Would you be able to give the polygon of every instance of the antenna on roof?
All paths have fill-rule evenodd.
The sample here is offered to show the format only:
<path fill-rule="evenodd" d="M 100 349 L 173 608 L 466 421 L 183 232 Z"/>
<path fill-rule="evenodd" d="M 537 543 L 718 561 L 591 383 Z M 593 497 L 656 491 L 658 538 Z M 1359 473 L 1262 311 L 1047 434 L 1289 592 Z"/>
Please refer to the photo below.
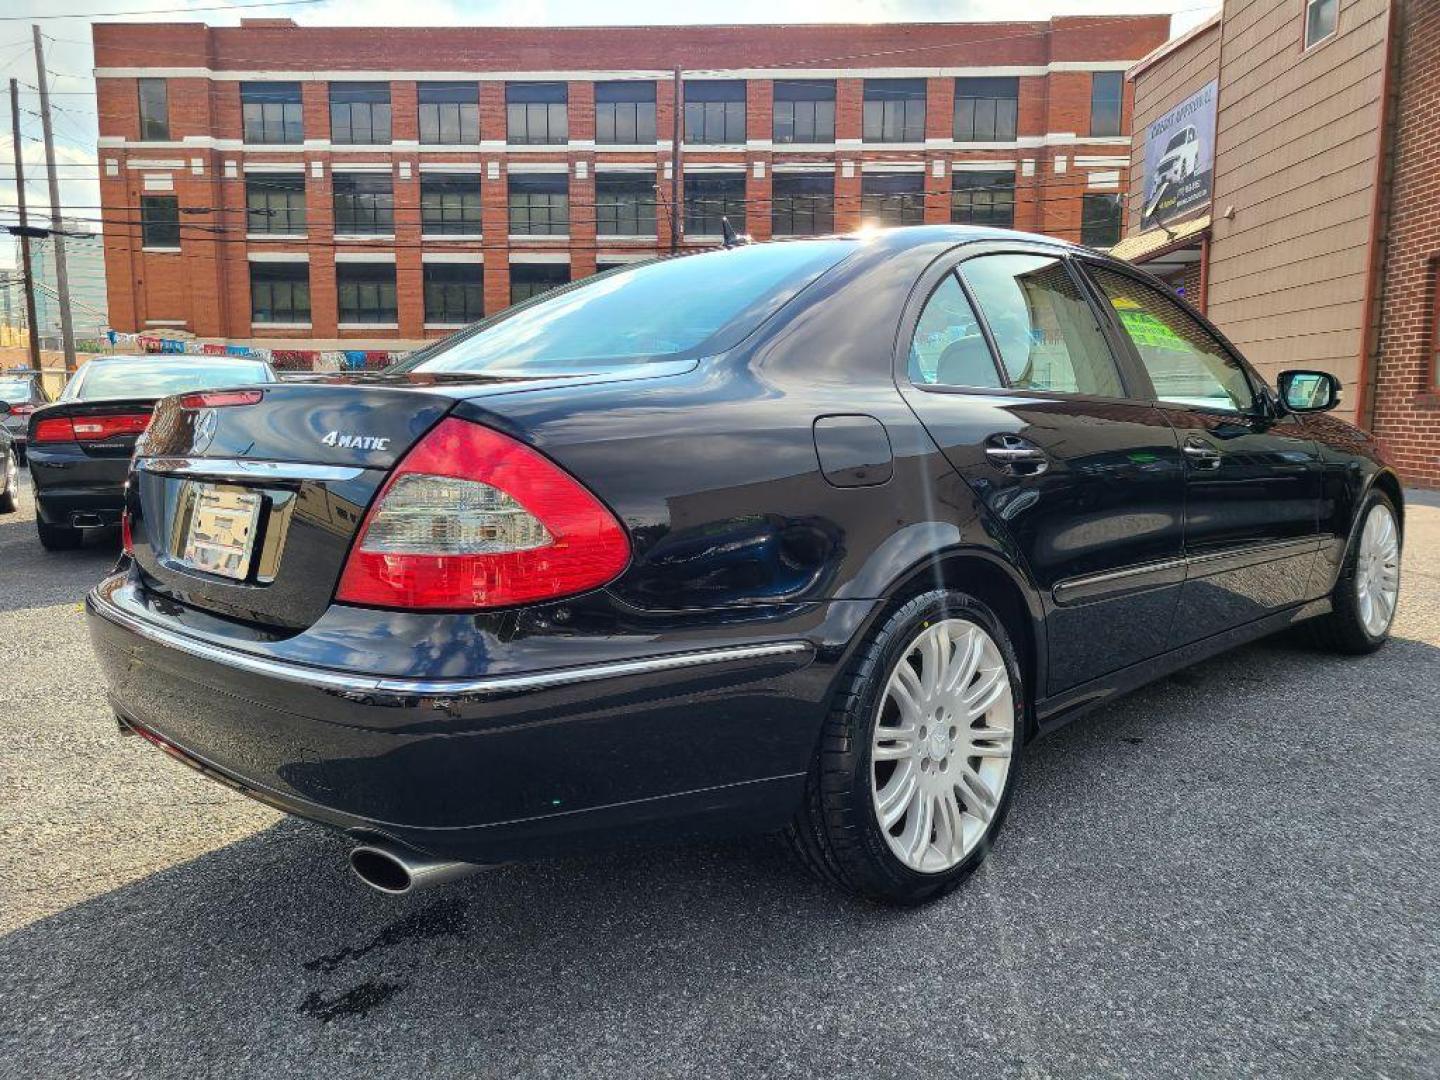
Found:
<path fill-rule="evenodd" d="M 722 244 L 725 249 L 730 249 L 748 243 L 748 238 L 736 233 L 727 216 L 721 216 Z"/>

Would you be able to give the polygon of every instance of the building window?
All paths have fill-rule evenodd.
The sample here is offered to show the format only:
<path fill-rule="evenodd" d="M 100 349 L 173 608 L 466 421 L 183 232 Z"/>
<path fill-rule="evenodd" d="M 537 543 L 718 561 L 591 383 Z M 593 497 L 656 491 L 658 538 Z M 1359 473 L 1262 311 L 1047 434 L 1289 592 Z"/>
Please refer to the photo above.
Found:
<path fill-rule="evenodd" d="M 963 142 L 1014 142 L 1017 137 L 1018 97 L 1018 78 L 1011 77 L 956 78 L 955 88 L 954 139 Z"/>
<path fill-rule="evenodd" d="M 828 234 L 834 231 L 834 172 L 808 173 L 786 173 L 774 174 L 772 190 L 772 233 L 777 236 L 795 236 Z"/>
<path fill-rule="evenodd" d="M 1122 197 L 1117 194 L 1085 194 L 1082 199 L 1081 243 L 1092 247 L 1107 248 L 1117 243 L 1121 237 L 1123 210 Z"/>
<path fill-rule="evenodd" d="M 174 196 L 148 196 L 141 196 L 141 224 L 142 246 L 146 248 L 176 249 L 180 247 L 180 232 L 178 198 Z"/>
<path fill-rule="evenodd" d="M 566 235 L 568 231 L 569 196 L 567 174 L 511 174 L 508 179 L 509 231 L 510 235 Z"/>
<path fill-rule="evenodd" d="M 863 122 L 863 141 L 868 142 L 924 142 L 925 135 L 926 82 L 922 79 L 866 79 L 864 83 Z"/>
<path fill-rule="evenodd" d="M 568 264 L 553 263 L 510 263 L 510 298 L 512 304 L 520 303 L 570 282 L 570 269 Z"/>
<path fill-rule="evenodd" d="M 568 140 L 567 85 L 559 82 L 537 82 L 533 83 L 511 83 L 506 85 L 507 141 L 512 144 L 565 144 Z"/>
<path fill-rule="evenodd" d="M 140 140 L 145 141 L 169 141 L 167 81 L 162 78 L 143 78 L 137 80 L 140 132 Z"/>
<path fill-rule="evenodd" d="M 429 145 L 460 144 L 474 145 L 479 142 L 478 86 L 474 83 L 423 82 L 418 84 L 418 122 L 420 143 Z"/>
<path fill-rule="evenodd" d="M 1014 222 L 1014 201 L 1015 179 L 1012 170 L 991 172 L 957 172 L 952 175 L 951 223 L 1011 228 Z"/>
<path fill-rule="evenodd" d="M 794 80 L 774 82 L 773 129 L 773 143 L 827 144 L 835 141 L 835 82 L 826 80 Z"/>
<path fill-rule="evenodd" d="M 360 172 L 333 172 L 334 233 L 338 235 L 386 235 L 394 233 L 394 210 L 393 179 L 389 171 L 382 173 Z"/>
<path fill-rule="evenodd" d="M 601 82 L 595 84 L 596 144 L 653 144 L 656 140 L 656 120 L 655 83 L 646 81 L 628 82 Z"/>
<path fill-rule="evenodd" d="M 718 236 L 723 234 L 722 218 L 727 218 L 737 234 L 745 232 L 745 176 L 742 172 L 684 177 L 684 231 L 689 236 Z"/>
<path fill-rule="evenodd" d="M 437 264 L 427 263 L 423 265 L 424 315 L 426 324 L 463 325 L 479 320 L 484 313 L 483 266 L 478 263 Z"/>
<path fill-rule="evenodd" d="M 376 145 L 391 143 L 391 108 L 389 83 L 379 82 L 347 82 L 330 84 L 330 116 L 331 138 L 333 143 Z"/>
<path fill-rule="evenodd" d="M 1124 76 L 1123 72 L 1092 72 L 1092 90 L 1090 128 L 1090 135 L 1100 137 L 1121 135 L 1122 107 Z"/>
<path fill-rule="evenodd" d="M 862 214 L 865 224 L 887 227 L 916 225 L 924 223 L 924 174 L 919 171 L 899 173 L 871 173 L 862 175 Z"/>
<path fill-rule="evenodd" d="M 250 144 L 299 144 L 303 142 L 303 110 L 300 84 L 296 82 L 241 83 L 243 141 Z"/>
<path fill-rule="evenodd" d="M 746 142 L 746 84 L 743 80 L 687 81 L 683 89 L 684 98 L 685 142 L 696 144 L 716 144 L 737 145 Z"/>
<path fill-rule="evenodd" d="M 606 174 L 602 173 L 596 175 L 596 233 L 601 236 L 656 235 L 656 197 L 653 175 Z"/>
<path fill-rule="evenodd" d="M 266 174 L 246 173 L 247 232 L 251 234 L 304 234 L 306 230 L 306 192 L 304 175 L 295 173 Z"/>
<path fill-rule="evenodd" d="M 481 215 L 481 183 L 478 176 L 458 175 L 422 175 L 420 196 L 422 235 L 478 235 L 482 232 Z"/>
<path fill-rule="evenodd" d="M 339 324 L 391 324 L 397 322 L 396 272 L 394 263 L 355 263 L 344 262 L 336 264 Z"/>
<path fill-rule="evenodd" d="M 1338 25 L 1339 0 L 1306 0 L 1304 47 L 1307 49 L 1327 39 L 1336 32 Z"/>
<path fill-rule="evenodd" d="M 251 304 L 251 322 L 255 324 L 304 324 L 309 322 L 311 317 L 308 262 L 253 262 L 249 264 Z"/>

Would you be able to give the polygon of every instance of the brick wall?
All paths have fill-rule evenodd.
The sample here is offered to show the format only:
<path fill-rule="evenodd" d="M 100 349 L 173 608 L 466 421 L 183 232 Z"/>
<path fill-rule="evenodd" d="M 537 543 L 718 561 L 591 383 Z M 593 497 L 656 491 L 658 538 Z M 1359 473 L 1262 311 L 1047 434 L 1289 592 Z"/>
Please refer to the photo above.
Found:
<path fill-rule="evenodd" d="M 94 26 L 103 198 L 112 325 L 124 332 L 174 328 L 231 340 L 365 338 L 383 346 L 384 332 L 339 331 L 336 313 L 336 253 L 374 250 L 395 257 L 399 315 L 390 339 L 415 340 L 441 331 L 424 328 L 422 266 L 430 251 L 483 256 L 485 309 L 493 313 L 509 302 L 509 266 L 522 251 L 567 251 L 573 278 L 593 273 L 598 258 L 667 252 L 672 88 L 664 73 L 675 66 L 708 72 L 746 67 L 748 144 L 734 148 L 685 147 L 686 168 L 709 162 L 744 171 L 748 229 L 756 239 L 768 239 L 775 164 L 803 161 L 835 176 L 835 226 L 842 231 L 861 226 L 861 188 L 865 162 L 911 162 L 924 167 L 926 222 L 948 222 L 954 164 L 991 161 L 1016 175 L 1015 227 L 1078 240 L 1087 173 L 1074 165 L 1077 155 L 1129 156 L 1128 139 L 1089 140 L 1091 64 L 1111 70 L 1146 54 L 1168 36 L 1168 16 L 1058 19 L 1025 23 L 523 29 L 404 29 L 298 28 L 282 20 L 245 20 L 238 30 L 187 24 Z M 305 145 L 244 146 L 240 84 L 248 72 L 342 72 L 390 83 L 393 144 L 356 150 L 330 143 L 328 81 L 301 77 Z M 953 142 L 953 71 L 1020 73 L 1018 142 L 977 148 Z M 336 241 L 331 207 L 333 166 L 347 161 L 390 164 L 394 187 L 396 233 L 389 241 Z M 508 235 L 507 174 L 516 163 L 564 165 L 570 178 L 571 224 L 567 240 L 511 240 Z M 657 143 L 641 152 L 595 147 L 594 78 L 624 77 L 633 71 L 656 78 Z M 247 237 L 245 165 L 267 162 L 304 165 L 308 234 L 301 241 Z M 567 82 L 569 145 L 518 148 L 506 144 L 505 82 L 498 72 L 541 73 Z M 656 235 L 652 241 L 613 241 L 595 235 L 595 172 L 606 164 L 649 165 L 657 189 Z M 442 240 L 420 235 L 420 179 L 426 162 L 472 168 L 481 179 L 483 239 Z M 308 331 L 250 325 L 249 255 L 308 255 L 312 317 Z M 836 142 L 800 151 L 771 143 L 775 72 L 836 82 Z M 473 71 L 478 84 L 480 146 L 417 146 L 417 83 L 429 71 L 448 81 Z M 865 77 L 926 78 L 925 141 L 891 146 L 861 142 Z M 183 213 L 180 253 L 142 251 L 136 206 L 151 183 L 170 183 Z M 171 141 L 139 143 L 136 77 L 150 72 L 168 79 Z"/>
<path fill-rule="evenodd" d="M 1440 328 L 1437 324 L 1437 291 L 1440 287 L 1440 172 L 1435 163 L 1435 136 L 1440 127 L 1440 5 L 1424 0 L 1408 0 L 1401 8 L 1399 30 L 1401 46 L 1388 220 L 1384 261 L 1372 430 L 1381 439 L 1398 470 L 1409 483 L 1440 488 Z"/>

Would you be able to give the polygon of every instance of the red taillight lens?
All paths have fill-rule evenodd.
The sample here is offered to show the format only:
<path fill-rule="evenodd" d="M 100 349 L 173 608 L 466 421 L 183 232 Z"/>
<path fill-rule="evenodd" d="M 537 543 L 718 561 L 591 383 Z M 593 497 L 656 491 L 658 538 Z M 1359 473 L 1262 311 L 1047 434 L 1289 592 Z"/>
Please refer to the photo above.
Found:
<path fill-rule="evenodd" d="M 122 510 L 120 522 L 121 528 L 122 550 L 125 555 L 134 555 L 133 544 L 132 527 L 129 509 L 125 506 Z"/>
<path fill-rule="evenodd" d="M 208 391 L 183 394 L 179 400 L 180 407 L 187 409 L 196 409 L 241 406 L 258 404 L 263 399 L 263 392 L 259 390 L 238 390 L 234 391 Z"/>
<path fill-rule="evenodd" d="M 118 436 L 131 435 L 138 435 L 144 432 L 151 419 L 150 414 L 119 414 L 75 417 L 70 420 L 75 438 L 82 441 L 100 441 Z"/>
<path fill-rule="evenodd" d="M 402 459 L 368 512 L 335 594 L 338 601 L 391 608 L 468 610 L 503 607 L 570 596 L 604 585 L 622 572 L 630 556 L 628 537 L 612 513 L 569 474 L 531 448 L 483 426 L 454 418 L 443 420 Z"/>
<path fill-rule="evenodd" d="M 33 404 L 16 404 L 11 406 L 11 412 L 13 415 L 22 416 L 28 415 L 34 412 L 37 407 Z"/>
<path fill-rule="evenodd" d="M 41 419 L 36 425 L 33 440 L 37 443 L 70 442 L 75 440 L 75 434 L 70 418 L 61 418 Z"/>

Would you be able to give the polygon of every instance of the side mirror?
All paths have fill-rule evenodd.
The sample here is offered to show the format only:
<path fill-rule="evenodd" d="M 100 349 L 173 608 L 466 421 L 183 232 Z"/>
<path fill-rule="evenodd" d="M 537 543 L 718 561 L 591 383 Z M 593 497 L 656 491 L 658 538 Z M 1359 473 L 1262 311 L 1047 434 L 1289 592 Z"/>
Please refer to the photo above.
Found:
<path fill-rule="evenodd" d="M 1279 396 L 1287 411 L 1298 413 L 1320 412 L 1331 410 L 1339 404 L 1341 387 L 1339 380 L 1328 372 L 1308 370 L 1288 370 L 1280 373 L 1277 380 Z"/>

